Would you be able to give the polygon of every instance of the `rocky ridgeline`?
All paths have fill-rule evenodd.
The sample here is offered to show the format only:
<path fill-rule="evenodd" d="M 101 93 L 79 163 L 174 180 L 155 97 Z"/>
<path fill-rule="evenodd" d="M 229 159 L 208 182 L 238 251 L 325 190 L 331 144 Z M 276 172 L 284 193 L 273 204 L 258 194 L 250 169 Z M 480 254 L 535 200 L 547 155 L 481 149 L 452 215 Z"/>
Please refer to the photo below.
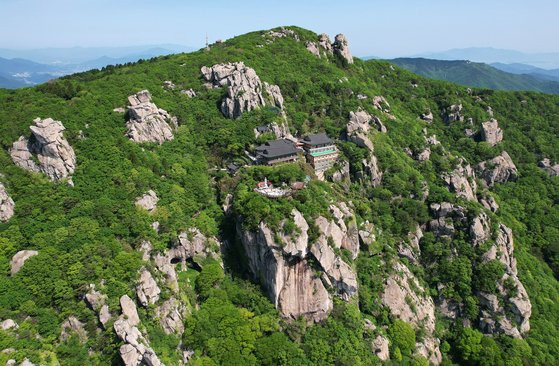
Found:
<path fill-rule="evenodd" d="M 364 172 L 371 178 L 371 184 L 375 187 L 381 184 L 383 174 L 379 167 L 377 158 L 374 154 L 374 146 L 368 135 L 373 125 L 376 129 L 383 132 L 383 125 L 378 117 L 372 116 L 365 111 L 359 110 L 356 112 L 350 112 L 349 121 L 346 127 L 346 131 L 348 140 L 353 142 L 359 146 L 369 150 L 369 158 L 363 160 L 362 163 Z"/>
<path fill-rule="evenodd" d="M 336 35 L 335 40 L 332 44 L 328 35 L 323 33 L 319 37 L 317 41 L 307 41 L 306 46 L 307 50 L 317 57 L 322 59 L 322 57 L 326 58 L 330 55 L 334 54 L 338 56 L 342 59 L 349 64 L 354 64 L 353 58 L 348 45 L 348 42 L 344 34 L 340 34 Z"/>
<path fill-rule="evenodd" d="M 150 142 L 155 142 L 160 144 L 166 141 L 172 140 L 174 137 L 170 124 L 176 127 L 177 123 L 176 118 L 171 116 L 164 110 L 157 107 L 152 101 L 151 95 L 148 90 L 143 90 L 128 97 L 129 105 L 128 109 L 129 119 L 126 123 L 128 137 L 135 142 L 139 143 Z"/>
<path fill-rule="evenodd" d="M 470 219 L 466 208 L 446 202 L 438 204 L 431 204 L 431 211 L 434 217 L 428 224 L 428 229 L 441 239 L 447 238 L 449 240 L 453 238 L 457 230 L 464 230 L 469 233 L 469 239 L 473 247 L 478 247 L 493 239 L 493 243 L 481 257 L 481 262 L 496 260 L 500 261 L 505 269 L 504 274 L 496 283 L 496 293 L 490 293 L 480 292 L 476 294 L 479 299 L 481 307 L 481 315 L 479 319 L 480 328 L 487 334 L 497 334 L 502 333 L 519 338 L 530 329 L 531 304 L 526 291 L 518 276 L 514 250 L 512 230 L 499 222 L 497 232 L 492 232 L 492 226 L 491 221 L 487 214 L 483 211 L 476 216 Z M 445 284 L 440 284 L 439 291 L 440 295 L 437 301 L 442 314 L 447 318 L 454 319 L 464 316 L 464 304 L 457 303 L 444 297 Z"/>
<path fill-rule="evenodd" d="M 333 306 L 331 291 L 347 301 L 357 294 L 357 277 L 353 268 L 335 253 L 335 249 L 348 249 L 356 258 L 359 248 L 358 232 L 355 225 L 352 211 L 343 203 L 330 206 L 330 212 L 335 219 L 329 220 L 322 216 L 316 217 L 315 224 L 319 230 L 320 235 L 317 242 L 310 244 L 308 235 L 309 225 L 300 212 L 293 208 L 291 218 L 297 228 L 292 234 L 283 231 L 285 221 L 281 223 L 278 231 L 274 232 L 264 221 L 254 230 L 247 230 L 242 227 L 242 218 L 238 221 L 237 229 L 248 258 L 249 267 L 256 280 L 262 284 L 269 298 L 276 306 L 284 318 L 296 319 L 302 316 L 310 321 L 320 321 L 327 317 Z M 311 267 L 311 259 L 319 268 Z M 351 222 L 348 227 L 344 222 Z"/>
<path fill-rule="evenodd" d="M 6 190 L 4 185 L 0 182 L 0 222 L 5 222 L 9 220 L 13 216 L 14 212 L 15 204 L 12 198 L 8 194 Z"/>
<path fill-rule="evenodd" d="M 280 88 L 276 85 L 263 84 L 253 68 L 245 66 L 243 62 L 236 63 L 218 64 L 211 67 L 204 66 L 201 70 L 204 80 L 209 83 L 212 87 L 228 87 L 228 95 L 222 100 L 221 107 L 222 113 L 227 117 L 233 119 L 240 117 L 242 113 L 257 109 L 266 105 L 266 99 L 263 94 L 265 92 L 273 105 L 282 110 L 284 101 Z"/>
<path fill-rule="evenodd" d="M 10 151 L 11 158 L 15 164 L 26 170 L 34 172 L 41 172 L 48 176 L 51 180 L 56 181 L 69 177 L 74 173 L 76 162 L 76 157 L 73 149 L 63 135 L 64 127 L 60 121 L 56 121 L 51 118 L 43 119 L 38 118 L 33 121 L 34 125 L 30 126 L 32 134 L 29 139 L 22 136 L 14 142 Z M 68 183 L 72 184 L 71 178 Z"/>

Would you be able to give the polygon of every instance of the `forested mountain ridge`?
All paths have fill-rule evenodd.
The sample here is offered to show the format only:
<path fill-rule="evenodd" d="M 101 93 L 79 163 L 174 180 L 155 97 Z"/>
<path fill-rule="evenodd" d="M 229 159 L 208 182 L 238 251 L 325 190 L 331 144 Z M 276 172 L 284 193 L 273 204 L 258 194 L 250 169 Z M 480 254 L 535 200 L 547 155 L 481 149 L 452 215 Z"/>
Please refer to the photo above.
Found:
<path fill-rule="evenodd" d="M 511 73 L 492 66 L 487 64 L 462 60 L 449 61 L 418 58 L 397 58 L 389 61 L 403 68 L 423 76 L 439 80 L 445 80 L 467 86 L 493 89 L 500 90 L 522 90 L 559 94 L 559 82 L 556 80 L 542 78 L 537 75 Z"/>
<path fill-rule="evenodd" d="M 334 41 L 295 26 L 246 34 L 193 53 L 167 56 L 134 64 L 68 76 L 50 83 L 15 91 L 0 90 L 0 195 L 2 211 L 0 227 L 0 350 L 0 360 L 50 365 L 109 364 L 279 365 L 366 365 L 392 361 L 407 364 L 556 364 L 559 357 L 559 214 L 556 203 L 559 193 L 555 165 L 559 160 L 559 96 L 528 92 L 507 92 L 473 89 L 423 78 L 385 62 L 352 58 L 344 38 Z M 305 161 L 273 167 L 253 166 L 248 157 L 258 144 L 278 136 L 299 136 L 324 131 L 335 140 L 342 157 L 320 182 Z M 289 196 L 271 200 L 252 190 L 265 177 L 278 185 L 304 181 L 306 176 L 313 178 Z M 244 167 L 232 175 L 224 169 L 232 162 Z M 254 129 L 266 125 L 270 131 L 256 137 Z"/>

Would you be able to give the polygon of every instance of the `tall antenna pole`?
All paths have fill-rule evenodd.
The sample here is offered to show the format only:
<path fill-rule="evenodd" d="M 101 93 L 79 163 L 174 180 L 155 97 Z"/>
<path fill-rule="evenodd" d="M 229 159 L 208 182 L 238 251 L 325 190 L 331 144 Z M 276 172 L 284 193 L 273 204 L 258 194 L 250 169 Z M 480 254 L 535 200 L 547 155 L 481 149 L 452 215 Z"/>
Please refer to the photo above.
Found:
<path fill-rule="evenodd" d="M 206 31 L 205 46 L 206 50 L 209 50 L 209 48 L 208 35 Z"/>

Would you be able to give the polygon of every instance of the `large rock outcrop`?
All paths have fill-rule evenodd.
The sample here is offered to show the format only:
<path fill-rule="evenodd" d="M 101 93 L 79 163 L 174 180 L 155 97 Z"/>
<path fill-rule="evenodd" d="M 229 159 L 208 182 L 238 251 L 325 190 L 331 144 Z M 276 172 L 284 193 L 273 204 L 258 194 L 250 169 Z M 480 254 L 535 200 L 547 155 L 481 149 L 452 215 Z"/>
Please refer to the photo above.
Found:
<path fill-rule="evenodd" d="M 432 364 L 437 365 L 441 363 L 442 357 L 439 348 L 439 340 L 434 337 L 435 325 L 435 306 L 433 301 L 410 270 L 400 262 L 396 262 L 393 268 L 394 272 L 387 279 L 383 293 L 381 295 L 381 303 L 388 308 L 393 316 L 406 322 L 411 324 L 417 329 L 421 327 L 425 330 L 424 340 L 416 345 L 418 352 L 429 360 Z"/>
<path fill-rule="evenodd" d="M 155 309 L 156 316 L 159 320 L 160 324 L 162 328 L 166 334 L 174 334 L 181 335 L 184 331 L 184 315 L 185 311 L 184 306 L 180 301 L 173 297 L 164 302 L 164 303 Z"/>
<path fill-rule="evenodd" d="M 17 252 L 12 258 L 10 265 L 11 265 L 11 275 L 14 276 L 23 266 L 25 262 L 26 261 L 30 258 L 39 254 L 39 252 L 34 250 L 24 250 Z"/>
<path fill-rule="evenodd" d="M 164 274 L 166 280 L 166 284 L 173 292 L 178 293 L 178 287 L 177 266 L 179 270 L 186 270 L 189 260 L 201 266 L 203 259 L 209 257 L 219 260 L 219 256 L 217 252 L 219 249 L 219 243 L 217 239 L 213 237 L 209 238 L 202 234 L 198 229 L 190 228 L 189 230 L 180 233 L 174 243 L 173 247 L 163 253 L 156 254 L 153 259 L 158 270 Z M 147 261 L 150 257 L 149 251 L 144 251 L 144 256 Z"/>
<path fill-rule="evenodd" d="M 137 326 L 140 322 L 135 304 L 128 296 L 124 295 L 120 300 L 122 311 L 122 315 L 117 319 L 113 325 L 116 334 L 120 340 L 124 342 L 120 349 L 120 354 L 125 366 L 137 366 L 141 365 L 156 366 L 164 366 L 150 346 L 149 340 L 145 338 Z"/>
<path fill-rule="evenodd" d="M 108 322 L 111 318 L 111 316 L 108 305 L 106 304 L 107 296 L 96 290 L 94 284 L 90 284 L 90 288 L 89 292 L 85 296 L 85 300 L 88 306 L 95 312 L 96 312 L 100 323 L 105 329 Z"/>
<path fill-rule="evenodd" d="M 317 57 L 320 58 L 324 57 L 327 58 L 328 56 L 333 54 L 333 50 L 331 42 L 329 37 L 326 33 L 321 34 L 316 42 L 310 41 L 306 41 L 306 46 L 307 50 Z"/>
<path fill-rule="evenodd" d="M 475 173 L 471 166 L 462 159 L 460 159 L 458 166 L 450 173 L 443 174 L 443 179 L 451 191 L 458 196 L 469 200 L 476 201 L 476 196 L 477 186 Z"/>
<path fill-rule="evenodd" d="M 141 304 L 145 307 L 149 305 L 154 304 L 159 300 L 159 296 L 161 291 L 153 277 L 149 271 L 143 266 L 140 270 L 140 275 L 138 283 L 136 287 L 136 294 Z"/>
<path fill-rule="evenodd" d="M 340 57 L 344 60 L 349 64 L 353 64 L 353 58 L 349 49 L 348 42 L 344 34 L 340 34 L 336 35 L 335 40 L 332 46 L 334 53 Z"/>
<path fill-rule="evenodd" d="M 161 143 L 174 139 L 172 128 L 169 124 L 176 125 L 176 118 L 172 117 L 164 110 L 157 107 L 152 101 L 152 97 L 148 90 L 143 90 L 128 97 L 129 105 L 128 109 L 129 119 L 126 124 L 128 137 L 135 142 L 139 143 L 150 142 Z"/>
<path fill-rule="evenodd" d="M 349 121 L 346 127 L 346 131 L 348 140 L 353 142 L 359 146 L 368 149 L 370 153 L 369 158 L 362 161 L 363 167 L 362 165 L 363 170 L 371 179 L 371 184 L 375 187 L 381 184 L 383 174 L 379 167 L 378 161 L 374 153 L 374 146 L 369 137 L 369 133 L 371 128 L 371 123 L 376 123 L 381 121 L 376 117 L 372 116 L 365 111 L 360 110 L 356 112 L 350 112 Z"/>
<path fill-rule="evenodd" d="M 517 179 L 518 171 L 509 154 L 504 150 L 500 155 L 490 160 L 479 163 L 476 167 L 476 172 L 479 178 L 483 180 L 487 186 L 491 187 L 498 183 L 504 183 L 510 180 Z"/>
<path fill-rule="evenodd" d="M 30 126 L 33 135 L 28 139 L 23 136 L 13 143 L 10 153 L 12 159 L 15 164 L 26 170 L 36 172 L 41 172 L 48 176 L 52 181 L 57 181 L 67 177 L 74 173 L 76 162 L 76 157 L 73 149 L 63 135 L 65 128 L 60 121 L 56 121 L 51 118 L 42 119 L 38 118 L 33 121 L 34 125 Z"/>
<path fill-rule="evenodd" d="M 156 193 L 152 190 L 150 190 L 143 195 L 137 198 L 135 202 L 136 206 L 140 207 L 146 210 L 151 213 L 156 209 L 159 199 Z"/>
<path fill-rule="evenodd" d="M 488 121 L 483 123 L 481 133 L 481 139 L 486 142 L 492 146 L 494 146 L 503 140 L 503 132 L 501 128 L 499 128 L 497 119 L 492 118 Z"/>
<path fill-rule="evenodd" d="M 351 253 L 358 244 L 356 229 L 352 226 L 348 229 L 346 225 L 341 225 L 340 221 L 352 214 L 345 204 L 337 204 L 330 207 L 334 219 L 330 221 L 322 216 L 316 219 L 320 234 L 319 238 L 309 249 L 308 234 L 309 225 L 299 211 L 293 209 L 291 215 L 296 227 L 293 232 L 287 233 L 283 231 L 284 221 L 275 233 L 262 221 L 256 230 L 245 230 L 239 222 L 237 229 L 247 255 L 250 269 L 256 280 L 262 284 L 271 300 L 279 310 L 283 317 L 294 320 L 303 315 L 307 320 L 319 321 L 326 318 L 332 307 L 332 299 L 328 289 L 347 300 L 356 294 L 357 288 L 356 275 L 352 267 L 335 254 L 334 248 L 347 248 Z M 311 267 L 309 259 L 318 264 L 318 268 Z"/>
<path fill-rule="evenodd" d="M 4 185 L 0 182 L 0 222 L 5 222 L 9 220 L 13 216 L 14 212 L 15 204 L 12 198 L 8 194 L 6 190 Z"/>
<path fill-rule="evenodd" d="M 266 99 L 263 94 L 264 90 L 271 101 L 271 104 L 283 110 L 283 97 L 278 86 L 276 85 L 263 84 L 253 68 L 248 67 L 242 62 L 235 63 L 217 64 L 211 67 L 202 66 L 201 71 L 204 79 L 214 87 L 228 87 L 228 95 L 222 100 L 221 107 L 222 113 L 227 117 L 233 119 L 240 117 L 242 113 L 257 109 L 266 105 Z"/>
<path fill-rule="evenodd" d="M 516 260 L 514 257 L 514 246 L 512 230 L 503 224 L 499 224 L 497 235 L 495 242 L 486 253 L 481 257 L 485 261 L 497 260 L 502 263 L 505 269 L 504 275 L 497 283 L 497 289 L 498 293 L 504 300 L 504 308 L 495 294 L 483 293 L 479 293 L 480 301 L 482 308 L 482 316 L 480 320 L 480 325 L 483 331 L 490 334 L 503 333 L 514 337 L 519 338 L 525 333 L 530 330 L 530 320 L 532 307 L 526 290 L 518 277 Z"/>

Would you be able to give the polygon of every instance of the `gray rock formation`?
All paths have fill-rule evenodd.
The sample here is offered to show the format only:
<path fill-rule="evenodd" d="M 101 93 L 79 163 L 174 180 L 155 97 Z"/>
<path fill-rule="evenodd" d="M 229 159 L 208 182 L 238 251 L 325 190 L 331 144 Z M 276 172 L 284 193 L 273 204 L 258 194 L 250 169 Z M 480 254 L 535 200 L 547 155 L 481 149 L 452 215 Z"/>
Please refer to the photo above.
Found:
<path fill-rule="evenodd" d="M 321 58 L 321 52 L 317 43 L 317 42 L 306 41 L 306 47 L 308 51 L 314 55 L 319 58 Z"/>
<path fill-rule="evenodd" d="M 172 117 L 164 110 L 157 107 L 152 101 L 151 95 L 148 90 L 143 90 L 128 97 L 129 105 L 128 109 L 129 119 L 126 124 L 128 137 L 135 142 L 139 143 L 150 142 L 155 142 L 160 144 L 166 141 L 172 140 L 174 138 L 171 126 L 168 123 L 176 124 L 176 118 Z"/>
<path fill-rule="evenodd" d="M 483 331 L 490 334 L 503 333 L 518 338 L 531 329 L 529 319 L 530 319 L 532 307 L 527 292 L 518 277 L 516 260 L 514 257 L 514 247 L 512 230 L 500 223 L 495 243 L 482 257 L 484 261 L 497 260 L 503 264 L 506 272 L 497 284 L 497 289 L 501 297 L 505 299 L 505 302 L 513 317 L 511 320 L 508 314 L 503 308 L 494 294 L 479 293 L 482 309 L 482 316 L 480 320 L 480 325 Z M 508 282 L 512 283 L 515 290 L 511 292 L 509 288 L 504 284 Z"/>
<path fill-rule="evenodd" d="M 330 39 L 328 35 L 324 33 L 322 33 L 319 37 L 318 41 L 318 45 L 325 50 L 328 54 L 332 54 L 333 52 L 333 47 Z"/>
<path fill-rule="evenodd" d="M 174 243 L 173 247 L 164 253 L 160 253 L 154 256 L 154 261 L 157 269 L 165 275 L 166 280 L 166 284 L 173 292 L 178 293 L 178 280 L 176 271 L 176 267 L 183 269 L 187 269 L 187 261 L 191 260 L 201 265 L 204 258 L 211 257 L 217 260 L 221 259 L 217 253 L 219 246 L 217 239 L 213 238 L 207 238 L 197 229 L 191 227 L 188 231 L 180 233 Z"/>
<path fill-rule="evenodd" d="M 335 40 L 332 46 L 334 53 L 340 57 L 344 60 L 349 64 L 353 64 L 353 58 L 349 49 L 348 42 L 344 34 L 340 34 L 336 35 Z"/>
<path fill-rule="evenodd" d="M 36 172 L 41 172 L 48 176 L 52 181 L 57 181 L 70 176 L 74 172 L 76 164 L 76 157 L 73 149 L 63 135 L 64 127 L 60 121 L 55 121 L 51 118 L 43 119 L 38 118 L 33 121 L 35 125 L 29 126 L 32 132 L 32 136 L 29 140 L 22 136 L 17 141 L 13 143 L 10 153 L 12 159 L 15 164 L 26 170 Z M 38 163 L 35 163 L 34 154 Z"/>
<path fill-rule="evenodd" d="M 140 207 L 150 212 L 150 213 L 154 211 L 156 209 L 159 199 L 156 194 L 153 190 L 150 190 L 143 195 L 137 198 L 135 202 L 136 206 Z"/>
<path fill-rule="evenodd" d="M 183 305 L 176 298 L 172 297 L 164 302 L 162 305 L 157 308 L 155 312 L 158 319 L 162 328 L 166 334 L 173 334 L 182 335 L 184 331 L 183 313 L 184 313 Z"/>
<path fill-rule="evenodd" d="M 333 49 L 328 34 L 321 34 L 316 42 L 310 41 L 306 41 L 306 46 L 307 50 L 317 57 L 320 58 L 324 57 L 327 58 L 328 56 L 333 54 Z"/>
<path fill-rule="evenodd" d="M 465 160 L 461 159 L 458 166 L 452 171 L 441 176 L 451 191 L 460 197 L 473 201 L 477 201 L 476 194 L 477 189 L 476 178 L 474 171 L 469 164 L 466 163 Z"/>
<path fill-rule="evenodd" d="M 0 182 L 0 222 L 5 222 L 9 220 L 13 216 L 14 212 L 15 204 L 12 198 L 8 194 L 6 190 L 4 185 Z"/>
<path fill-rule="evenodd" d="M 171 81 L 168 80 L 163 82 L 163 88 L 167 89 L 168 90 L 174 90 L 176 87 L 176 85 Z"/>
<path fill-rule="evenodd" d="M 151 304 L 155 304 L 159 300 L 159 296 L 161 291 L 153 277 L 149 271 L 143 266 L 140 270 L 140 275 L 138 283 L 136 287 L 136 294 L 141 304 L 145 307 Z"/>
<path fill-rule="evenodd" d="M 17 252 L 12 258 L 10 265 L 11 265 L 11 275 L 13 276 L 19 272 L 19 271 L 23 266 L 25 262 L 26 261 L 30 258 L 39 254 L 39 252 L 34 250 L 24 250 Z"/>
<path fill-rule="evenodd" d="M 487 186 L 491 187 L 498 183 L 504 183 L 510 180 L 515 180 L 518 174 L 517 169 L 512 160 L 506 151 L 503 151 L 500 155 L 490 160 L 479 163 L 476 167 L 476 172 L 479 178 L 483 180 Z"/>
<path fill-rule="evenodd" d="M 262 36 L 265 37 L 274 39 L 275 38 L 282 38 L 286 37 L 288 38 L 292 38 L 297 41 L 300 41 L 298 34 L 294 31 L 290 29 L 283 27 L 282 27 L 278 30 L 271 30 L 263 34 Z"/>
<path fill-rule="evenodd" d="M 433 116 L 432 112 L 429 109 L 429 111 L 420 115 L 420 119 L 429 123 L 431 123 L 432 122 L 434 117 Z"/>
<path fill-rule="evenodd" d="M 481 137 L 483 141 L 485 141 L 492 146 L 494 146 L 503 140 L 503 131 L 499 128 L 498 123 L 496 119 L 491 118 L 490 120 L 482 124 Z"/>
<path fill-rule="evenodd" d="M 298 239 L 302 235 L 307 235 L 308 225 L 298 211 L 294 210 L 292 214 L 297 226 L 298 236 L 288 235 L 280 232 L 275 235 L 265 223 L 261 223 L 256 231 L 243 230 L 242 225 L 238 223 L 237 230 L 240 236 L 248 258 L 249 267 L 255 279 L 262 284 L 271 300 L 276 306 L 284 318 L 295 319 L 302 316 L 309 320 L 319 321 L 326 318 L 332 307 L 332 301 L 321 279 L 315 276 L 315 272 L 306 261 L 307 248 L 308 244 Z M 280 242 L 276 242 L 275 237 L 280 237 Z M 284 250 L 289 247 L 289 251 Z"/>
<path fill-rule="evenodd" d="M 106 302 L 107 300 L 107 296 L 96 290 L 94 284 L 90 284 L 90 288 L 89 292 L 85 295 L 85 300 L 91 309 L 95 311 L 99 311 Z"/>
<path fill-rule="evenodd" d="M 466 219 L 466 210 L 462 207 L 446 202 L 441 203 L 435 203 L 431 204 L 430 208 L 435 218 L 428 223 L 428 228 L 438 237 L 453 237 L 455 230 L 453 223 L 454 220 L 463 221 Z"/>
<path fill-rule="evenodd" d="M 141 365 L 154 366 L 165 366 L 159 359 L 149 344 L 149 342 L 142 334 L 136 326 L 130 324 L 125 318 L 121 317 L 114 324 L 114 330 L 118 337 L 125 343 L 120 348 L 120 354 L 125 366 L 137 366 Z"/>
<path fill-rule="evenodd" d="M 195 91 L 191 88 L 189 89 L 182 90 L 179 92 L 183 95 L 186 95 L 187 97 L 192 98 L 196 97 L 196 95 Z"/>
<path fill-rule="evenodd" d="M 434 365 L 440 364 L 442 360 L 442 356 L 439 349 L 439 340 L 434 338 L 435 324 L 435 309 L 434 302 L 415 277 L 406 266 L 397 261 L 394 266 L 394 272 L 389 277 L 386 282 L 385 288 L 381 296 L 381 303 L 388 308 L 393 316 L 404 321 L 409 323 L 416 328 L 424 327 L 425 334 L 422 344 L 418 344 L 418 351 Z M 414 305 L 413 309 L 410 304 Z"/>
<path fill-rule="evenodd" d="M 133 326 L 137 326 L 140 322 L 139 315 L 138 315 L 136 306 L 132 299 L 128 295 L 124 295 L 120 297 L 120 302 L 122 314 L 127 323 Z"/>
<path fill-rule="evenodd" d="M 245 66 L 243 62 L 219 64 L 210 67 L 203 66 L 201 70 L 203 76 L 206 81 L 215 87 L 228 86 L 228 92 L 227 97 L 223 99 L 221 106 L 221 111 L 226 117 L 234 119 L 239 117 L 242 113 L 257 109 L 267 104 L 262 93 L 264 89 L 261 80 L 252 68 Z M 265 85 L 266 91 L 271 98 L 274 105 L 281 109 L 283 108 L 283 99 L 279 87 L 275 85 Z"/>
<path fill-rule="evenodd" d="M 462 104 L 457 104 L 455 105 L 451 105 L 443 115 L 443 118 L 446 123 L 450 123 L 458 121 L 462 122 L 463 120 L 464 122 L 464 116 L 460 114 L 463 108 Z"/>
<path fill-rule="evenodd" d="M 499 206 L 493 196 L 489 195 L 488 195 L 485 197 L 481 198 L 479 202 L 487 209 L 493 212 L 496 212 L 499 208 Z"/>
<path fill-rule="evenodd" d="M 551 160 L 548 158 L 544 158 L 541 162 L 540 160 L 539 167 L 541 168 L 545 171 L 552 177 L 554 177 L 559 176 L 559 164 L 552 164 Z"/>
<path fill-rule="evenodd" d="M 14 329 L 14 330 L 19 328 L 18 324 L 13 320 L 11 319 L 7 319 L 1 322 L 0 323 L 0 329 L 5 331 L 7 330 Z"/>
<path fill-rule="evenodd" d="M 98 317 L 99 321 L 102 325 L 105 330 L 107 325 L 111 318 L 111 314 L 109 308 L 109 306 L 105 304 L 106 305 L 103 305 L 99 311 Z"/>
<path fill-rule="evenodd" d="M 349 121 L 346 127 L 347 135 L 348 140 L 353 142 L 359 146 L 368 149 L 370 152 L 369 158 L 362 161 L 364 172 L 371 178 L 371 182 L 374 187 L 380 185 L 382 178 L 382 172 L 379 167 L 377 158 L 374 154 L 374 146 L 368 135 L 371 127 L 371 123 L 374 119 L 370 114 L 365 111 L 360 110 L 356 112 L 350 112 Z"/>
<path fill-rule="evenodd" d="M 476 246 L 488 240 L 491 236 L 491 231 L 489 219 L 486 213 L 482 212 L 474 218 L 470 227 L 470 234 L 473 246 Z"/>
<path fill-rule="evenodd" d="M 72 315 L 66 320 L 61 324 L 61 332 L 60 337 L 61 341 L 64 341 L 71 337 L 74 334 L 76 334 L 82 343 L 86 342 L 88 338 L 87 333 L 84 328 L 84 323 L 80 322 L 78 318 Z"/>
<path fill-rule="evenodd" d="M 390 105 L 384 96 L 374 96 L 373 99 L 373 104 L 374 108 L 385 113 L 389 113 L 391 112 Z"/>
<path fill-rule="evenodd" d="M 382 361 L 387 361 L 389 358 L 389 342 L 387 338 L 380 335 L 379 335 L 372 341 L 371 345 L 371 349 L 376 356 Z"/>

